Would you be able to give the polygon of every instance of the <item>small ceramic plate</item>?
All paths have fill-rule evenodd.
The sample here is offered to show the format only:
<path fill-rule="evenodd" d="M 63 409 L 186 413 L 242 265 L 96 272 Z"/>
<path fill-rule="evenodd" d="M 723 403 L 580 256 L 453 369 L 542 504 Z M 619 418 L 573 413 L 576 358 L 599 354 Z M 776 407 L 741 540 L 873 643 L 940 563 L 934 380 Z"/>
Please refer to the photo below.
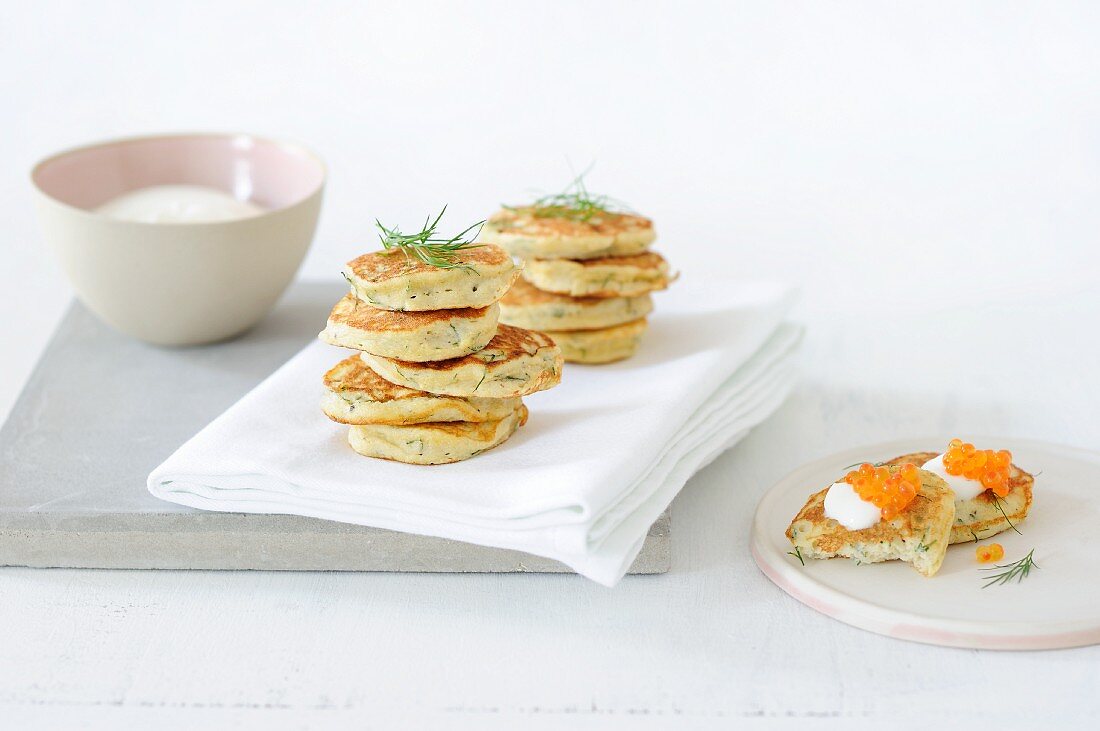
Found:
<path fill-rule="evenodd" d="M 938 574 L 926 579 L 900 560 L 863 566 L 846 559 L 800 561 L 787 553 L 793 549 L 783 532 L 810 494 L 836 481 L 853 462 L 886 460 L 901 454 L 942 448 L 950 439 L 905 440 L 849 450 L 799 468 L 770 489 L 759 502 L 753 525 L 750 550 L 762 571 L 785 592 L 815 610 L 853 626 L 895 638 L 946 646 L 1009 650 L 1066 648 L 1100 643 L 1100 453 L 1039 442 L 979 437 L 967 438 L 982 447 L 1011 449 L 1014 463 L 1036 476 L 1032 507 L 1028 518 L 1018 525 L 1019 534 L 1009 530 L 979 543 L 1000 542 L 1006 550 L 1002 565 L 1023 558 L 1033 547 L 1035 567 L 1023 582 L 983 587 L 992 571 L 981 571 L 973 542 L 952 545 Z"/>

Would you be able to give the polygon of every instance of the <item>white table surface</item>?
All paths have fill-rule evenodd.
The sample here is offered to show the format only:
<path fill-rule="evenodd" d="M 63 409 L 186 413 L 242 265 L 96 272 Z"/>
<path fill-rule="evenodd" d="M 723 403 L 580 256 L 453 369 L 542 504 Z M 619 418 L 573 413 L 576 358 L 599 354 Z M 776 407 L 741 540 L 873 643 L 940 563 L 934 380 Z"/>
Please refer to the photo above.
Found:
<path fill-rule="evenodd" d="M 665 576 L 628 578 L 612 591 L 572 576 L 418 575 L 138 572 L 0 569 L 0 727 L 299 728 L 311 727 L 640 728 L 757 726 L 995 727 L 1093 728 L 1100 709 L 1100 648 L 1028 653 L 977 652 L 908 644 L 841 625 L 790 600 L 759 573 L 747 552 L 747 532 L 757 497 L 796 465 L 855 445 L 926 434 L 1002 434 L 1100 449 L 1100 136 L 1100 16 L 1094 4 L 713 4 L 521 4 L 196 3 L 8 3 L 0 32 L 0 68 L 7 72 L 0 102 L 0 217 L 5 227 L 0 289 L 0 416 L 7 413 L 71 294 L 37 234 L 25 174 L 35 159 L 68 145 L 125 134 L 194 128 L 244 129 L 305 140 L 329 160 L 331 177 L 318 238 L 302 272 L 325 278 L 366 245 L 374 215 L 409 223 L 446 201 L 456 225 L 535 188 L 556 188 L 568 166 L 599 162 L 589 181 L 657 219 L 661 247 L 687 277 L 783 276 L 805 287 L 797 315 L 808 327 L 802 385 L 775 416 L 690 482 L 676 505 L 673 570 Z M 1096 551 L 1097 538 L 1082 535 L 1082 550 Z"/>
<path fill-rule="evenodd" d="M 629 577 L 612 591 L 573 576 L 320 574 L 0 570 L 0 706 L 17 717 L 194 724 L 231 721 L 277 728 L 366 718 L 394 721 L 408 718 L 469 728 L 551 727 L 567 718 L 602 727 L 665 727 L 671 717 L 689 717 L 696 725 L 720 727 L 735 719 L 825 717 L 872 723 L 881 718 L 967 718 L 967 724 L 1030 712 L 1072 723 L 1098 711 L 1100 647 L 1052 652 L 1000 653 L 957 650 L 910 644 L 865 633 L 816 614 L 783 594 L 758 572 L 745 546 L 756 497 L 790 468 L 839 448 L 904 436 L 967 432 L 1039 438 L 1088 447 L 1100 444 L 1100 392 L 1089 364 L 1099 364 L 1100 296 L 1095 291 L 980 307 L 931 306 L 924 314 L 877 313 L 820 316 L 801 308 L 809 329 L 803 383 L 778 414 L 689 483 L 676 506 L 673 571 L 661 577 Z M 1095 550 L 1097 538 L 1082 535 L 1082 550 Z M 1009 699 L 1035 699 L 1021 708 Z"/>

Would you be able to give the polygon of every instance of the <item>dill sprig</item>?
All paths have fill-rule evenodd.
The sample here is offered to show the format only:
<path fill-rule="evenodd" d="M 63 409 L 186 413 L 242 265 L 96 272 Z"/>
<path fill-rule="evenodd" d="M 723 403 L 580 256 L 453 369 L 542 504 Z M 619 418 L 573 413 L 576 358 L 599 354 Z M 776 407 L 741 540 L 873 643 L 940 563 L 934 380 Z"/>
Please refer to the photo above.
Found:
<path fill-rule="evenodd" d="M 989 492 L 995 505 L 1001 513 L 1012 530 L 1019 535 L 1023 535 L 1014 524 L 1007 514 L 1000 498 L 995 493 Z"/>
<path fill-rule="evenodd" d="M 475 243 L 481 227 L 486 221 L 479 221 L 456 235 L 447 238 L 437 234 L 438 225 L 447 208 L 445 205 L 433 221 L 429 215 L 420 231 L 412 234 L 403 234 L 397 226 L 390 228 L 377 219 L 375 224 L 379 231 L 379 238 L 384 249 L 388 251 L 399 250 L 408 258 L 415 258 L 424 263 L 437 268 L 450 269 L 458 268 L 474 271 L 469 265 L 458 261 L 457 252 L 482 246 Z M 472 236 L 468 234 L 476 229 Z"/>
<path fill-rule="evenodd" d="M 796 546 L 794 551 L 788 551 L 787 554 L 798 559 L 802 566 L 806 566 L 805 561 L 800 551 L 800 547 Z"/>
<path fill-rule="evenodd" d="M 564 191 L 539 197 L 530 206 L 504 206 L 506 210 L 528 209 L 535 218 L 563 218 L 583 222 L 604 214 L 625 212 L 628 207 L 608 196 L 590 193 L 584 182 L 584 173 L 576 177 Z"/>
<path fill-rule="evenodd" d="M 1013 563 L 978 569 L 988 571 L 1000 569 L 1001 573 L 984 577 L 989 580 L 983 585 L 983 589 L 993 585 L 1001 585 L 1009 583 L 1014 579 L 1019 583 L 1028 576 L 1032 568 L 1041 568 L 1033 561 L 1034 547 L 1025 557 Z"/>

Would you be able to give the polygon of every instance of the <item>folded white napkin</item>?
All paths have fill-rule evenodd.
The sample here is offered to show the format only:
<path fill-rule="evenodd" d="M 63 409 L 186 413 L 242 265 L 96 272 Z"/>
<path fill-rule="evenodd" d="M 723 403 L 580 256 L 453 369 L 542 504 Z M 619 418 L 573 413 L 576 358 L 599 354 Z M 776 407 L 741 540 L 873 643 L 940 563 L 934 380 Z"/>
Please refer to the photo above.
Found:
<path fill-rule="evenodd" d="M 638 355 L 621 363 L 598 366 L 566 365 L 560 386 L 524 399 L 530 409 L 529 422 L 501 446 L 459 464 L 423 467 L 365 458 L 353 452 L 346 442 L 346 427 L 330 422 L 320 411 L 321 375 L 349 352 L 313 342 L 184 445 L 148 476 L 148 488 L 158 498 L 201 509 L 237 512 L 299 514 L 524 551 L 560 560 L 581 574 L 610 586 L 621 578 L 637 554 L 650 526 L 689 478 L 777 408 L 794 382 L 794 354 L 801 337 L 800 327 L 781 323 L 794 295 L 787 287 L 771 283 L 679 284 L 670 293 L 658 295 L 657 308 Z"/>

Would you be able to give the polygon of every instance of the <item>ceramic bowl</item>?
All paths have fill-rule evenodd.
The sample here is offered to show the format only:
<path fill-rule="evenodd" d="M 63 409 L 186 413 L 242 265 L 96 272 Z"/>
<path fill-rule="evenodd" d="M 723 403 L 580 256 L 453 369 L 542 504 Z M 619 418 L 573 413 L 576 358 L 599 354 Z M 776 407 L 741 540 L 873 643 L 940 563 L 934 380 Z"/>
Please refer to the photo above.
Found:
<path fill-rule="evenodd" d="M 37 211 L 46 237 L 82 302 L 106 323 L 133 337 L 158 345 L 191 345 L 225 340 L 246 331 L 268 312 L 291 281 L 309 247 L 318 221 L 326 173 L 321 160 L 297 145 L 240 134 L 187 134 L 117 140 L 65 151 L 41 161 L 32 171 Z M 178 184 L 212 186 L 267 210 L 250 218 L 212 222 L 152 223 L 115 219 L 94 211 L 98 206 L 124 193 L 149 186 Z"/>

